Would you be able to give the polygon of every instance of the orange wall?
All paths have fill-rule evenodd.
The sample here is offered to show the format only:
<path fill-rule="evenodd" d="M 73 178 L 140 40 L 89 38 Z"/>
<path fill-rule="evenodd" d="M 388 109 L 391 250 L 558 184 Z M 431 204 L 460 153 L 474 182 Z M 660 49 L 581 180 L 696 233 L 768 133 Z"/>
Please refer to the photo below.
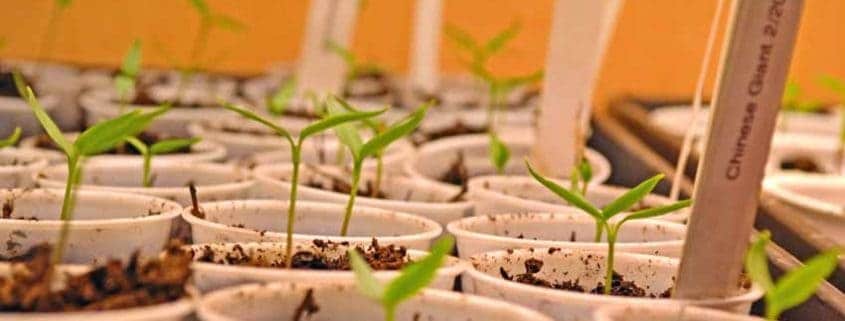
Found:
<path fill-rule="evenodd" d="M 708 26 L 717 0 L 627 0 L 600 79 L 598 101 L 603 103 L 608 97 L 628 93 L 653 96 L 686 96 L 692 92 Z M 187 55 L 199 22 L 186 0 L 77 0 L 63 15 L 54 53 L 49 59 L 93 65 L 117 64 L 133 38 L 141 38 L 145 43 L 145 62 L 149 65 L 168 66 L 167 52 L 183 60 Z M 212 69 L 245 74 L 262 72 L 271 62 L 292 61 L 298 54 L 308 1 L 278 0 L 245 0 L 237 1 L 207 0 L 214 9 L 237 17 L 248 25 L 248 30 L 241 33 L 214 31 L 208 57 L 223 57 Z M 514 20 L 523 23 L 523 31 L 508 50 L 492 63 L 502 73 L 526 72 L 540 67 L 544 61 L 552 0 L 445 0 L 445 21 L 465 28 L 477 36 L 488 37 Z M 832 100 L 832 95 L 815 85 L 816 76 L 826 73 L 845 77 L 845 13 L 845 1 L 808 0 L 791 76 L 802 83 L 810 95 Z M 360 18 L 353 48 L 359 55 L 401 72 L 406 68 L 413 0 L 368 0 Z M 6 38 L 6 47 L 0 50 L 0 57 L 32 58 L 36 56 L 53 0 L 0 0 L 0 38 Z M 442 68 L 448 72 L 460 71 L 455 48 L 445 42 L 442 55 Z"/>

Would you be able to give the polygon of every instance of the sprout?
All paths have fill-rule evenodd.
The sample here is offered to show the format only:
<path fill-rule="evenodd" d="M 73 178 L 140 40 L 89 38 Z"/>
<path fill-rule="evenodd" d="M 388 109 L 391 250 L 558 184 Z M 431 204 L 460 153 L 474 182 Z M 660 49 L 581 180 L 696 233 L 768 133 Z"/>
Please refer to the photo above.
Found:
<path fill-rule="evenodd" d="M 609 295 L 612 285 L 615 245 L 617 238 L 618 232 L 623 224 L 627 221 L 657 217 L 692 205 L 692 200 L 685 200 L 667 205 L 632 212 L 616 222 L 611 222 L 611 218 L 635 205 L 649 194 L 663 178 L 662 174 L 656 175 L 638 185 L 600 209 L 592 204 L 579 193 L 572 192 L 537 173 L 526 159 L 526 165 L 530 173 L 534 178 L 548 189 L 562 198 L 572 205 L 580 209 L 596 220 L 596 234 L 595 241 L 600 242 L 603 229 L 607 234 L 607 241 L 608 247 L 606 276 L 604 286 L 604 293 Z"/>
<path fill-rule="evenodd" d="M 246 29 L 245 25 L 236 19 L 227 15 L 212 11 L 205 0 L 189 0 L 193 8 L 200 17 L 200 26 L 190 52 L 189 61 L 186 67 L 183 67 L 180 74 L 179 88 L 177 92 L 177 99 L 180 97 L 183 90 L 195 72 L 202 69 L 202 64 L 200 61 L 207 47 L 211 30 L 215 27 L 234 32 L 239 32 Z"/>
<path fill-rule="evenodd" d="M 0 139 L 0 149 L 10 146 L 11 146 L 17 143 L 21 137 L 22 133 L 22 129 L 20 127 L 16 127 L 11 135 L 6 138 L 2 139 Z"/>
<path fill-rule="evenodd" d="M 358 121 L 376 116 L 382 114 L 385 110 L 369 112 L 360 112 L 346 113 L 338 115 L 329 115 L 320 120 L 313 122 L 300 131 L 299 135 L 295 138 L 288 131 L 269 120 L 262 117 L 248 110 L 229 103 L 224 103 L 223 107 L 237 113 L 246 118 L 261 124 L 273 130 L 275 134 L 285 139 L 291 145 L 291 161 L 293 168 L 291 180 L 287 225 L 286 254 L 286 264 L 289 268 L 291 263 L 293 239 L 292 239 L 295 209 L 297 196 L 297 191 L 302 147 L 307 138 L 315 135 L 348 122 Z"/>
<path fill-rule="evenodd" d="M 430 254 L 420 260 L 410 264 L 403 268 L 398 276 L 386 284 L 382 284 L 376 279 L 367 263 L 354 248 L 349 250 L 349 259 L 356 278 L 356 282 L 361 293 L 379 303 L 384 311 L 386 321 L 394 321 L 396 309 L 403 301 L 411 298 L 423 289 L 435 279 L 437 269 L 444 264 L 446 257 L 453 247 L 454 241 L 452 237 L 447 236 L 437 241 L 432 247 Z"/>
<path fill-rule="evenodd" d="M 789 271 L 774 283 L 768 269 L 768 262 L 765 249 L 771 238 L 770 231 L 763 231 L 758 235 L 756 240 L 748 250 L 745 262 L 745 270 L 752 281 L 762 287 L 765 292 L 766 311 L 765 315 L 768 320 L 777 320 L 781 313 L 804 302 L 811 297 L 821 283 L 834 271 L 838 264 L 838 256 L 842 252 L 838 249 L 831 249 L 813 257 L 806 261 L 802 267 Z"/>
<path fill-rule="evenodd" d="M 151 170 L 152 156 L 157 155 L 164 154 L 179 150 L 191 146 L 200 141 L 200 138 L 180 139 L 173 139 L 160 141 L 148 146 L 143 142 L 135 137 L 129 137 L 125 140 L 143 155 L 143 164 L 142 187 L 151 187 L 153 184 L 151 174 Z"/>
<path fill-rule="evenodd" d="M 499 138 L 493 131 L 489 133 L 490 138 L 489 143 L 489 154 L 491 161 L 496 168 L 497 174 L 502 175 L 510 158 L 510 152 L 508 148 Z"/>
<path fill-rule="evenodd" d="M 127 138 L 138 134 L 154 119 L 168 111 L 170 107 L 164 106 L 147 113 L 143 113 L 137 110 L 129 112 L 115 118 L 98 123 L 83 132 L 71 143 L 63 134 L 37 100 L 31 88 L 25 84 L 20 74 L 16 72 L 14 78 L 18 91 L 31 108 L 47 134 L 66 156 L 68 167 L 68 172 L 60 218 L 63 222 L 60 233 L 59 240 L 51 262 L 55 264 L 61 260 L 69 233 L 69 223 L 73 217 L 74 199 L 74 191 L 81 175 L 81 166 L 87 157 L 97 155 L 112 149 Z"/>
<path fill-rule="evenodd" d="M 135 40 L 125 56 L 118 74 L 114 77 L 114 83 L 121 106 L 121 111 L 124 109 L 129 100 L 129 94 L 136 86 L 136 80 L 141 68 L 142 53 L 140 40 Z"/>
<path fill-rule="evenodd" d="M 416 129 L 422 121 L 429 105 L 425 104 L 414 112 L 364 143 L 361 138 L 356 129 L 348 124 L 335 128 L 336 133 L 340 141 L 349 148 L 353 158 L 352 180 L 349 199 L 346 206 L 346 210 L 340 233 L 341 236 L 346 236 L 359 183 L 364 159 L 368 157 L 375 156 L 392 143 L 408 135 Z M 334 110 L 330 109 L 330 112 L 342 112 L 336 107 Z M 336 98 L 333 101 L 341 100 Z"/>
<path fill-rule="evenodd" d="M 284 114 L 285 110 L 289 107 L 291 99 L 296 95 L 297 83 L 295 78 L 292 77 L 285 80 L 267 100 L 267 109 L 271 114 L 279 116 Z"/>
<path fill-rule="evenodd" d="M 333 41 L 329 41 L 325 44 L 327 49 L 341 58 L 347 66 L 347 80 L 351 80 L 356 78 L 361 75 L 382 73 L 384 68 L 371 61 L 361 62 L 352 51 Z"/>
<path fill-rule="evenodd" d="M 383 161 L 384 149 L 377 151 L 375 155 L 377 163 L 376 168 L 376 174 L 374 182 L 374 187 L 372 191 L 370 191 L 372 197 L 378 196 L 383 175 Z M 366 127 L 372 131 L 373 136 L 376 136 L 382 133 L 386 130 L 386 125 L 383 121 L 374 119 L 364 119 L 362 122 Z M 338 100 L 341 106 L 348 111 L 359 111 L 343 100 Z M 344 153 L 339 153 L 339 158 L 341 161 Z M 342 161 L 337 163 L 342 164 Z"/>
<path fill-rule="evenodd" d="M 592 166 L 587 159 L 582 158 L 580 162 L 575 165 L 575 169 L 571 171 L 570 178 L 570 192 L 578 193 L 583 196 L 587 196 L 587 191 L 589 184 L 593 177 Z"/>
<path fill-rule="evenodd" d="M 529 74 L 510 77 L 503 77 L 495 76 L 487 66 L 490 59 L 505 48 L 507 44 L 519 34 L 522 26 L 518 23 L 514 23 L 483 43 L 473 38 L 468 32 L 452 25 L 447 26 L 446 34 L 456 46 L 469 54 L 469 59 L 464 58 L 464 63 L 473 75 L 487 85 L 489 101 L 487 116 L 488 131 L 495 126 L 497 110 L 504 106 L 506 98 L 513 90 L 542 80 L 544 75 L 543 69 Z"/>

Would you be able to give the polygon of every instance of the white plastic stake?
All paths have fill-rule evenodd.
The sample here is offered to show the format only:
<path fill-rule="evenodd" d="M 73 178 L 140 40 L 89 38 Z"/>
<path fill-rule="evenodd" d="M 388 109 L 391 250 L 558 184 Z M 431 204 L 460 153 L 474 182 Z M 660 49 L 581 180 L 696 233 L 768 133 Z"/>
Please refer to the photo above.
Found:
<path fill-rule="evenodd" d="M 752 230 L 761 184 L 779 109 L 781 96 L 784 89 L 804 0 L 734 0 L 729 28 L 722 54 L 706 147 L 699 169 L 694 194 L 694 201 L 675 291 L 677 297 L 687 299 L 720 298 L 736 294 L 744 257 Z"/>
<path fill-rule="evenodd" d="M 305 35 L 299 60 L 298 79 L 300 93 L 311 92 L 322 94 L 339 92 L 343 85 L 345 76 L 347 72 L 344 61 L 335 54 L 326 49 L 326 43 L 333 42 L 346 48 L 350 46 L 359 7 L 358 0 L 311 0 Z"/>
<path fill-rule="evenodd" d="M 576 162 L 575 152 L 578 144 L 575 133 L 578 128 L 585 128 L 580 122 L 589 119 L 592 94 L 608 41 L 615 27 L 615 23 L 622 0 L 556 0 L 555 4 L 543 86 L 543 94 L 537 124 L 536 139 L 531 151 L 532 161 L 546 174 L 560 177 L 567 176 Z M 579 120 L 579 108 L 584 109 Z"/>
<path fill-rule="evenodd" d="M 440 40 L 442 25 L 442 0 L 416 0 L 416 4 L 414 20 L 413 40 L 410 52 L 410 74 L 412 82 L 412 90 L 419 90 L 425 93 L 431 94 L 437 91 L 439 83 L 439 60 Z"/>

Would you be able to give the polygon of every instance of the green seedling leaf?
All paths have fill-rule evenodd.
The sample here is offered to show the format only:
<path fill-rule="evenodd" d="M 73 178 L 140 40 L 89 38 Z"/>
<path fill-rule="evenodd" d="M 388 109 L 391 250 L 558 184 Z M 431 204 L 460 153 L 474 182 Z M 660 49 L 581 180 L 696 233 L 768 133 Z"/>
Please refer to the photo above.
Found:
<path fill-rule="evenodd" d="M 540 69 L 530 74 L 525 75 L 506 78 L 501 82 L 501 86 L 503 91 L 507 93 L 517 88 L 530 84 L 538 82 L 543 80 L 544 74 L 544 70 Z"/>
<path fill-rule="evenodd" d="M 372 118 L 367 118 L 362 120 L 362 123 L 365 125 L 376 134 L 383 132 L 385 129 L 385 125 L 382 121 L 375 120 Z M 340 104 L 342 108 L 350 112 L 357 112 L 361 111 L 352 106 L 344 100 L 340 99 L 335 99 L 336 102 Z"/>
<path fill-rule="evenodd" d="M 260 123 L 266 126 L 275 132 L 277 135 L 285 138 L 292 142 L 293 141 L 293 137 L 288 131 L 274 123 L 273 121 L 266 119 L 244 108 L 242 108 L 234 104 L 227 102 L 221 101 L 220 103 L 224 108 L 237 113 L 246 118 Z"/>
<path fill-rule="evenodd" d="M 190 0 L 190 2 L 195 10 L 202 16 L 210 16 L 211 14 L 210 8 L 204 0 Z"/>
<path fill-rule="evenodd" d="M 291 99 L 296 95 L 297 83 L 295 78 L 292 77 L 285 80 L 276 90 L 268 100 L 268 111 L 275 115 L 282 115 L 289 106 Z"/>
<path fill-rule="evenodd" d="M 837 94 L 844 98 L 845 98 L 845 82 L 841 79 L 828 75 L 824 75 L 819 78 L 819 83 L 823 86 L 833 91 Z"/>
<path fill-rule="evenodd" d="M 387 284 L 384 290 L 383 297 L 383 304 L 389 307 L 394 307 L 403 301 L 412 297 L 433 281 L 437 270 L 445 261 L 447 255 L 452 249 L 454 245 L 454 239 L 449 236 L 440 239 L 432 246 L 430 254 L 420 260 L 413 263 L 402 269 L 399 276 Z"/>
<path fill-rule="evenodd" d="M 115 82 L 115 87 L 117 91 L 119 96 L 124 97 L 135 87 L 135 79 L 131 77 L 121 74 L 116 75 L 114 80 Z"/>
<path fill-rule="evenodd" d="M 530 174 L 539 182 L 548 189 L 574 206 L 579 208 L 591 216 L 601 221 L 604 221 L 604 216 L 600 210 L 591 204 L 582 196 L 576 192 L 572 192 L 552 181 L 544 177 L 535 171 L 528 160 L 526 158 L 525 162 Z"/>
<path fill-rule="evenodd" d="M 149 155 L 150 151 L 146 144 L 141 141 L 135 137 L 128 137 L 127 136 L 126 141 L 127 142 L 131 145 L 143 155 Z"/>
<path fill-rule="evenodd" d="M 19 140 L 22 134 L 22 130 L 20 127 L 16 127 L 13 132 L 10 136 L 4 139 L 0 140 L 0 148 L 4 148 L 16 144 Z"/>
<path fill-rule="evenodd" d="M 381 301 L 384 291 L 384 286 L 374 277 L 373 272 L 368 264 L 357 251 L 357 249 L 351 248 L 348 252 L 350 263 L 351 266 L 356 278 L 356 282 L 359 289 L 365 296 L 377 301 Z"/>
<path fill-rule="evenodd" d="M 305 128 L 300 133 L 300 137 L 308 137 L 323 131 L 351 122 L 363 120 L 383 114 L 387 110 L 385 109 L 368 112 L 350 112 L 330 114 L 329 116 L 325 117 L 321 120 L 311 124 Z M 356 135 L 357 131 L 355 131 Z"/>
<path fill-rule="evenodd" d="M 35 116 L 41 124 L 47 134 L 64 153 L 68 155 L 75 153 L 75 148 L 65 137 L 61 131 L 41 105 L 36 98 L 34 93 L 30 87 L 25 82 L 19 72 L 15 71 L 13 74 L 13 78 L 17 89 L 20 94 L 33 111 Z"/>
<path fill-rule="evenodd" d="M 368 141 L 360 148 L 360 153 L 359 157 L 367 157 L 375 155 L 392 143 L 408 135 L 416 129 L 425 117 L 428 108 L 427 104 L 419 108 L 413 113 L 404 119 L 386 129 L 385 131 L 379 134 Z"/>
<path fill-rule="evenodd" d="M 125 75 L 135 77 L 139 73 L 141 65 L 142 53 L 142 45 L 140 40 L 135 40 L 127 53 L 124 58 L 121 67 L 120 72 Z"/>
<path fill-rule="evenodd" d="M 446 36 L 456 45 L 461 48 L 468 51 L 473 53 L 482 51 L 474 38 L 466 31 L 454 25 L 447 24 L 445 31 Z"/>
<path fill-rule="evenodd" d="M 621 196 L 605 206 L 602 210 L 603 215 L 605 219 L 608 219 L 619 213 L 628 209 L 636 204 L 650 193 L 663 178 L 664 174 L 658 174 L 634 187 Z"/>
<path fill-rule="evenodd" d="M 333 41 L 326 41 L 326 49 L 333 53 L 342 58 L 347 66 L 357 66 L 357 59 L 351 51 L 337 43 Z"/>
<path fill-rule="evenodd" d="M 783 312 L 804 302 L 812 296 L 818 287 L 835 269 L 838 264 L 838 257 L 841 252 L 839 249 L 833 249 L 822 253 L 805 262 L 804 266 L 792 270 L 788 272 L 776 282 L 773 288 L 766 293 L 767 310 L 766 315 L 770 318 L 779 316 Z"/>
<path fill-rule="evenodd" d="M 788 80 L 784 88 L 784 91 L 782 97 L 782 104 L 784 107 L 791 106 L 798 100 L 801 94 L 801 90 L 800 85 L 796 82 L 792 80 Z"/>
<path fill-rule="evenodd" d="M 586 159 L 582 159 L 577 168 L 580 177 L 583 181 L 585 185 L 589 183 L 592 180 L 593 176 L 592 166 L 588 160 Z"/>
<path fill-rule="evenodd" d="M 505 45 L 515 38 L 521 31 L 522 27 L 520 22 L 513 22 L 509 27 L 502 31 L 497 34 L 485 43 L 484 48 L 487 55 L 491 55 L 496 53 L 503 49 Z"/>
<path fill-rule="evenodd" d="M 498 174 L 503 174 L 506 166 L 510 158 L 510 152 L 508 148 L 499 138 L 495 133 L 491 133 L 489 143 L 489 150 L 490 158 L 497 171 Z"/>
<path fill-rule="evenodd" d="M 167 112 L 170 108 L 169 106 L 163 106 L 147 113 L 142 113 L 137 110 L 126 113 L 118 117 L 98 123 L 81 133 L 74 143 L 77 151 L 80 155 L 86 156 L 99 154 L 109 150 L 126 140 L 127 137 L 134 136 L 140 133 L 157 117 Z"/>
<path fill-rule="evenodd" d="M 65 9 L 69 7 L 73 2 L 73 0 L 55 0 L 55 2 L 59 9 Z"/>
<path fill-rule="evenodd" d="M 217 26 L 223 29 L 228 30 L 234 32 L 241 32 L 247 29 L 246 25 L 234 18 L 226 15 L 216 14 L 218 15 L 213 15 L 212 22 Z"/>
<path fill-rule="evenodd" d="M 626 216 L 621 222 L 624 222 L 632 220 L 645 219 L 657 217 L 682 209 L 688 207 L 692 205 L 692 200 L 683 200 L 671 204 L 657 207 L 650 208 L 634 212 Z"/>
<path fill-rule="evenodd" d="M 195 144 L 201 140 L 201 138 L 195 137 L 194 138 L 182 139 L 184 138 L 177 139 L 173 139 L 165 140 L 157 142 L 150 146 L 150 153 L 154 155 L 166 154 L 174 151 L 189 147 Z"/>
<path fill-rule="evenodd" d="M 766 252 L 766 247 L 771 237 L 770 232 L 766 230 L 761 232 L 757 235 L 756 239 L 751 245 L 746 255 L 744 267 L 749 278 L 755 283 L 762 287 L 768 293 L 774 286 L 774 284 L 768 268 L 768 262 Z"/>

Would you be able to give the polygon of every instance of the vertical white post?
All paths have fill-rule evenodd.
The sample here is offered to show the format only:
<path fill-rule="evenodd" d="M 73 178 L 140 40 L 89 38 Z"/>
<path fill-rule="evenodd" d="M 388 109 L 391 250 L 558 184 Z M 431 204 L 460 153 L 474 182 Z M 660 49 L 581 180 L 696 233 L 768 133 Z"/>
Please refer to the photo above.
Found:
<path fill-rule="evenodd" d="M 576 130 L 585 128 L 584 121 L 589 119 L 592 94 L 607 44 L 612 33 L 622 0 L 556 0 L 555 4 L 541 100 L 540 112 L 538 117 L 536 139 L 531 153 L 532 161 L 548 175 L 566 176 L 573 167 L 576 161 L 575 151 L 578 144 Z"/>
<path fill-rule="evenodd" d="M 788 71 L 804 0 L 734 0 L 730 25 L 723 49 L 706 147 L 698 172 L 692 211 L 675 292 L 677 297 L 693 299 L 725 297 L 736 293 L 742 265 L 758 204 L 758 197 Z"/>
<path fill-rule="evenodd" d="M 439 83 L 439 62 L 440 40 L 442 25 L 442 0 L 416 0 L 416 6 L 414 16 L 413 36 L 412 45 L 410 49 L 410 71 L 412 90 L 419 90 L 426 93 L 436 93 Z"/>
<path fill-rule="evenodd" d="M 347 70 L 343 60 L 335 54 L 326 49 L 326 43 L 333 42 L 348 49 L 350 45 L 358 12 L 358 0 L 312 0 L 307 21 L 305 36 L 299 60 L 298 79 L 300 93 L 311 91 L 318 93 L 336 93 L 342 88 Z"/>

